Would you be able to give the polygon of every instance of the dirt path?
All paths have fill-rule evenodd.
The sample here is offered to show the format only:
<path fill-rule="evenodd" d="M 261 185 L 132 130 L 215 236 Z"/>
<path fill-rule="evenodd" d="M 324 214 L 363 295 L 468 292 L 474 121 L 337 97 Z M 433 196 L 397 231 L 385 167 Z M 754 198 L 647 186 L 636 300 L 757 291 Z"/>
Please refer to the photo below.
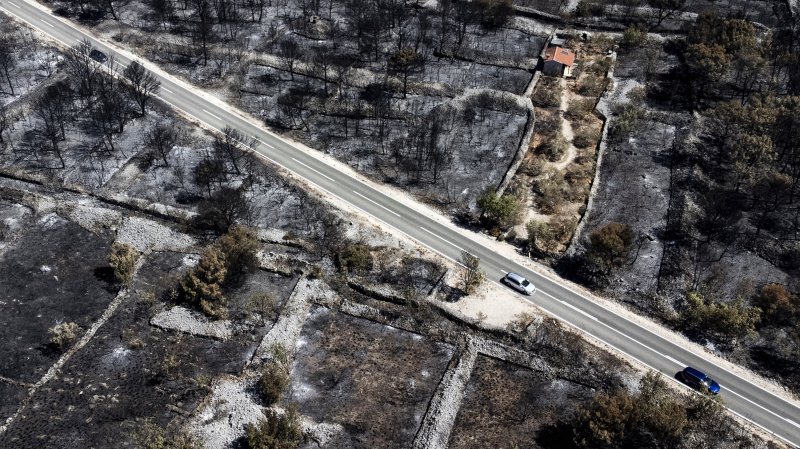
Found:
<path fill-rule="evenodd" d="M 573 144 L 574 134 L 570 120 L 563 119 L 561 123 L 561 132 L 564 138 L 568 143 L 567 153 L 558 161 L 552 164 L 553 167 L 560 171 L 564 170 L 567 166 L 573 162 L 577 154 L 577 150 Z M 562 93 L 559 108 L 563 117 L 568 109 L 569 103 L 572 99 L 572 92 L 567 88 L 566 79 L 563 78 L 559 80 Z"/>

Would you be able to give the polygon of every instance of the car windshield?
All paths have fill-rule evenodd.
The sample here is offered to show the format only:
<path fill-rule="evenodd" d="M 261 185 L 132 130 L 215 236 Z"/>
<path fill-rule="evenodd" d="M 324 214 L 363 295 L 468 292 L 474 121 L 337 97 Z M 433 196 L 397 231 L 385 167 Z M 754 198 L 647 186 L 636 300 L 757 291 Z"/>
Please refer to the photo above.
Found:
<path fill-rule="evenodd" d="M 528 280 L 524 279 L 521 281 L 521 285 L 524 287 L 528 287 L 526 286 L 530 285 L 530 282 Z"/>

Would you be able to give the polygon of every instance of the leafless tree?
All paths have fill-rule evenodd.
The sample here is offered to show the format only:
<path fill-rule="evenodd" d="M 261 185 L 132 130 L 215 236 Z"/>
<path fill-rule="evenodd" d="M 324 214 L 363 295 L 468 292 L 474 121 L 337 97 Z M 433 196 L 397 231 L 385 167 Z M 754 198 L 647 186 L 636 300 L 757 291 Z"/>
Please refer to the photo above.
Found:
<path fill-rule="evenodd" d="M 290 73 L 291 79 L 294 80 L 294 71 L 297 61 L 303 56 L 303 50 L 295 40 L 291 38 L 280 41 L 279 46 L 279 52 L 286 68 Z"/>
<path fill-rule="evenodd" d="M 145 145 L 152 151 L 153 155 L 159 157 L 163 162 L 165 167 L 170 165 L 167 157 L 172 148 L 177 144 L 178 138 L 178 134 L 172 122 L 160 122 L 153 125 L 149 128 L 145 137 Z"/>
<path fill-rule="evenodd" d="M 67 121 L 69 108 L 69 88 L 63 83 L 56 83 L 46 88 L 42 95 L 35 99 L 33 103 L 33 109 L 34 115 L 40 120 L 36 129 L 36 134 L 43 138 L 50 144 L 50 148 L 60 161 L 61 168 L 65 168 L 65 162 L 63 158 L 60 142 L 66 138 L 65 133 L 65 122 Z"/>
<path fill-rule="evenodd" d="M 136 61 L 132 61 L 123 71 L 122 74 L 129 84 L 130 93 L 134 101 L 139 105 L 141 117 L 146 114 L 146 105 L 149 100 L 158 90 L 161 83 L 153 74 Z"/>
<path fill-rule="evenodd" d="M 256 143 L 256 138 L 248 137 L 239 131 L 227 125 L 223 131 L 222 135 L 218 136 L 214 142 L 213 147 L 219 159 L 229 161 L 236 174 L 241 174 L 240 162 L 247 156 L 248 152 L 254 150 Z"/>
<path fill-rule="evenodd" d="M 90 57 L 93 46 L 86 38 L 68 50 L 65 54 L 65 60 L 64 69 L 67 74 L 70 81 L 76 88 L 77 93 L 87 101 L 93 97 L 101 74 L 101 64 Z"/>
<path fill-rule="evenodd" d="M 0 37 L 0 69 L 3 73 L 10 90 L 10 94 L 14 95 L 14 89 L 11 77 L 11 71 L 15 68 L 17 60 L 13 53 L 16 43 L 12 36 L 9 35 Z"/>

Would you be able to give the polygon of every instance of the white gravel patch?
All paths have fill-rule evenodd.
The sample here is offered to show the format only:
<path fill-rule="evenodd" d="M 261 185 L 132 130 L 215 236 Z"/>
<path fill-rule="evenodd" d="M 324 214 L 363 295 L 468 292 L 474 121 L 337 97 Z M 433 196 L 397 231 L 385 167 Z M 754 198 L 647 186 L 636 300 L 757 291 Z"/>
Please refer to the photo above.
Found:
<path fill-rule="evenodd" d="M 69 214 L 69 218 L 80 226 L 90 231 L 96 231 L 103 228 L 109 228 L 118 226 L 123 221 L 123 215 L 119 212 L 105 208 L 95 206 L 85 202 L 81 202 L 72 209 Z"/>
<path fill-rule="evenodd" d="M 271 357 L 272 347 L 276 344 L 282 345 L 288 352 L 292 353 L 298 341 L 302 327 L 309 314 L 311 305 L 310 298 L 325 300 L 332 300 L 334 295 L 330 288 L 318 279 L 310 280 L 301 278 L 284 307 L 283 312 L 275 324 L 264 337 L 253 357 L 250 364 L 266 361 Z"/>
<path fill-rule="evenodd" d="M 470 377 L 477 355 L 477 350 L 471 337 L 467 343 L 466 347 L 462 352 L 457 365 L 446 372 L 434 395 L 412 446 L 415 449 L 447 449 L 450 435 L 463 399 L 467 383 Z"/>
<path fill-rule="evenodd" d="M 206 404 L 195 416 L 189 426 L 191 433 L 197 436 L 203 442 L 206 449 L 222 449 L 229 448 L 234 441 L 244 435 L 245 426 L 265 418 L 260 405 L 256 403 L 253 397 L 248 391 L 251 385 L 248 381 L 232 377 L 225 377 L 216 379 L 212 388 L 212 392 L 206 400 Z"/>
<path fill-rule="evenodd" d="M 224 340 L 232 337 L 232 324 L 230 320 L 225 320 L 211 321 L 197 312 L 191 311 L 181 306 L 177 306 L 157 314 L 149 321 L 151 325 L 164 329 L 184 332 L 192 335 L 210 337 Z"/>
<path fill-rule="evenodd" d="M 151 220 L 144 219 L 139 217 L 126 217 L 117 233 L 117 241 L 128 244 L 132 246 L 141 252 L 150 251 L 183 251 L 193 246 L 197 243 L 193 237 L 176 232 L 166 226 Z"/>

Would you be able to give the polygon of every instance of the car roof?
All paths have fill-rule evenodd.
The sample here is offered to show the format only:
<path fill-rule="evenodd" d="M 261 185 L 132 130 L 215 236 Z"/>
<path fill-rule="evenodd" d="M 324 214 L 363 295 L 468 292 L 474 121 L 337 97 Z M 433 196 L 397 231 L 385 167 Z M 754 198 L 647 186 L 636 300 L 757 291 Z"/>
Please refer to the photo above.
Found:
<path fill-rule="evenodd" d="M 507 278 L 512 279 L 516 281 L 521 283 L 525 278 L 518 274 L 517 273 L 509 272 L 506 276 Z"/>
<path fill-rule="evenodd" d="M 686 367 L 683 371 L 687 374 L 691 375 L 698 378 L 702 380 L 703 379 L 707 378 L 707 376 L 702 372 L 694 368 L 690 367 Z"/>

